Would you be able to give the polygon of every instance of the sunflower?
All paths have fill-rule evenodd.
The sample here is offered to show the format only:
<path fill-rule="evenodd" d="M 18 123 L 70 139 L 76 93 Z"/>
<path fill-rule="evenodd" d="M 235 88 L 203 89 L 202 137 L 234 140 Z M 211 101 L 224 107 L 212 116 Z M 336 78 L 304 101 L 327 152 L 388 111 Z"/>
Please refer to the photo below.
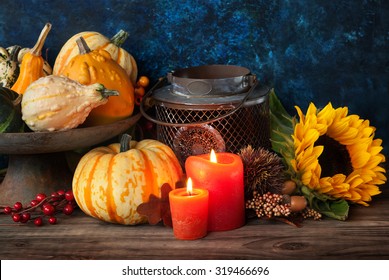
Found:
<path fill-rule="evenodd" d="M 299 121 L 295 124 L 293 133 L 294 157 L 291 161 L 292 166 L 302 184 L 317 192 L 336 198 L 343 199 L 355 203 L 368 206 L 367 202 L 371 201 L 371 197 L 380 193 L 379 185 L 384 184 L 386 180 L 384 168 L 379 165 L 385 161 L 385 157 L 381 152 L 383 148 L 381 139 L 374 139 L 375 127 L 371 126 L 368 120 L 363 120 L 357 115 L 348 115 L 348 107 L 334 109 L 330 103 L 319 111 L 311 102 L 305 116 L 299 107 L 295 106 L 299 116 Z"/>

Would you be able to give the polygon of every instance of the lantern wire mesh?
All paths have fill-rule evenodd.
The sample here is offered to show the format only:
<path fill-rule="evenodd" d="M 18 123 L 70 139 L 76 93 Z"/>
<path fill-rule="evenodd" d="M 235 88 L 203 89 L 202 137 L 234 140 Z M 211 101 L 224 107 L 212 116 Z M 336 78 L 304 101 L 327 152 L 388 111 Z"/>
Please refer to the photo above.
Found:
<path fill-rule="evenodd" d="M 172 148 L 180 160 L 183 167 L 187 157 L 196 154 L 200 152 L 207 153 L 212 149 L 219 152 L 221 144 L 219 134 L 224 142 L 224 150 L 227 152 L 237 153 L 243 148 L 250 144 L 254 148 L 264 147 L 265 148 L 270 148 L 270 127 L 269 104 L 267 95 L 263 102 L 249 106 L 243 106 L 233 114 L 212 122 L 205 126 L 198 127 L 198 125 L 188 126 L 183 130 L 180 124 L 189 124 L 207 120 L 211 120 L 228 113 L 228 110 L 222 109 L 220 110 L 216 109 L 198 108 L 194 106 L 192 110 L 186 106 L 182 109 L 177 106 L 172 107 L 155 105 L 156 119 L 171 124 L 177 124 L 177 126 L 171 126 L 157 125 L 157 134 L 158 140 L 166 144 Z"/>

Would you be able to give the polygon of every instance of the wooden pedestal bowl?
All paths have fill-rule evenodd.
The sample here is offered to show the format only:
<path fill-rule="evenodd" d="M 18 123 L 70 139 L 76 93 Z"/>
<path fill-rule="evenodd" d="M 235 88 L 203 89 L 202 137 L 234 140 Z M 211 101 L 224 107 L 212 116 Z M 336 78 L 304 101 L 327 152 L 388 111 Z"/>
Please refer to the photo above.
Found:
<path fill-rule="evenodd" d="M 76 128 L 68 131 L 46 132 L 10 133 L 6 133 L 0 134 L 0 154 L 4 154 L 9 155 L 9 161 L 6 174 L 0 186 L 0 205 L 12 205 L 16 202 L 29 203 L 39 193 L 45 193 L 48 195 L 57 190 L 62 189 L 70 190 L 72 186 L 73 171 L 69 167 L 67 156 L 68 151 L 72 151 L 97 145 L 127 131 L 131 127 L 140 119 L 141 113 L 111 124 L 105 125 L 82 128 Z"/>

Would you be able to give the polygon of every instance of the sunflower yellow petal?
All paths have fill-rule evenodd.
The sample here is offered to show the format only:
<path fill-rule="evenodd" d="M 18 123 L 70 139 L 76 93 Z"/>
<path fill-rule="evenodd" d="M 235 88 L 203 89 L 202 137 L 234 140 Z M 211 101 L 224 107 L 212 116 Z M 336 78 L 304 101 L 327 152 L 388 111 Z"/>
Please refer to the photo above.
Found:
<path fill-rule="evenodd" d="M 363 129 L 362 133 L 364 137 L 369 137 L 374 133 L 375 129 L 374 127 L 367 127 Z"/>
<path fill-rule="evenodd" d="M 369 143 L 365 141 L 357 143 L 350 145 L 348 145 L 347 148 L 350 154 L 351 159 L 352 158 L 357 155 L 360 151 L 367 151 L 369 147 Z"/>
<path fill-rule="evenodd" d="M 304 150 L 310 146 L 314 146 L 313 145 L 318 139 L 320 135 L 319 136 L 319 132 L 315 129 L 310 129 L 306 134 L 304 138 L 302 139 L 300 149 L 303 150 Z"/>
<path fill-rule="evenodd" d="M 334 122 L 327 130 L 328 135 L 333 138 L 337 138 L 340 134 L 341 135 L 348 130 L 349 126 L 348 127 L 348 122 L 344 121 L 337 121 L 339 122 Z"/>
<path fill-rule="evenodd" d="M 368 162 L 364 165 L 364 168 L 372 169 L 379 165 L 382 161 L 382 158 L 378 156 L 374 156 L 370 157 Z"/>
<path fill-rule="evenodd" d="M 379 172 L 386 173 L 385 167 L 384 169 L 382 166 L 377 166 L 374 168 L 373 169 L 374 172 Z"/>
<path fill-rule="evenodd" d="M 369 150 L 370 153 L 375 156 L 376 155 L 378 155 L 383 149 L 383 147 L 371 147 Z"/>
<path fill-rule="evenodd" d="M 351 145 L 355 143 L 358 143 L 358 137 L 357 137 L 359 132 L 358 129 L 354 128 L 349 128 L 341 134 L 335 136 L 334 139 L 335 139 L 340 143 L 343 145 Z"/>
<path fill-rule="evenodd" d="M 304 127 L 302 124 L 297 124 L 294 129 L 294 138 L 296 138 L 300 140 L 304 137 L 305 132 Z"/>
<path fill-rule="evenodd" d="M 307 159 L 299 164 L 299 170 L 315 170 L 317 165 L 318 165 L 318 161 L 316 157 L 313 156 L 308 158 Z"/>
<path fill-rule="evenodd" d="M 372 145 L 377 146 L 382 146 L 382 141 L 383 143 L 382 139 L 378 138 L 376 139 L 374 139 L 372 143 Z"/>
<path fill-rule="evenodd" d="M 322 109 L 318 112 L 317 117 L 321 119 L 327 120 L 327 123 L 331 123 L 333 120 L 335 115 L 335 111 L 330 101 L 323 109 Z"/>
<path fill-rule="evenodd" d="M 379 178 L 373 178 L 369 183 L 373 185 L 381 185 L 386 183 L 386 180 L 383 180 Z"/>
<path fill-rule="evenodd" d="M 352 196 L 350 196 L 350 200 L 353 201 L 357 202 L 357 201 L 361 200 L 362 196 L 357 192 L 353 190 L 348 193 Z"/>
<path fill-rule="evenodd" d="M 359 178 L 353 179 L 353 180 L 349 182 L 350 186 L 351 189 L 355 189 L 363 183 L 364 183 L 364 182 L 362 178 L 358 177 Z"/>
<path fill-rule="evenodd" d="M 301 109 L 299 108 L 301 107 L 295 106 L 295 108 L 297 112 L 301 123 L 304 123 L 305 117 Z"/>
<path fill-rule="evenodd" d="M 371 158 L 371 154 L 367 152 L 360 152 L 352 157 L 352 166 L 357 169 L 362 168 L 368 163 Z"/>
<path fill-rule="evenodd" d="M 310 185 L 310 183 L 312 176 L 312 172 L 308 170 L 304 172 L 301 178 L 302 183 L 305 185 Z"/>
<path fill-rule="evenodd" d="M 307 111 L 306 116 L 316 116 L 317 109 L 315 105 L 313 105 L 315 104 L 311 102 L 308 107 Z"/>
<path fill-rule="evenodd" d="M 323 193 L 327 193 L 333 190 L 332 184 L 329 181 L 330 177 L 322 177 L 324 178 L 320 178 L 320 191 Z"/>
<path fill-rule="evenodd" d="M 341 107 L 336 109 L 335 108 L 336 117 L 343 118 L 347 116 L 348 114 L 348 107 Z"/>

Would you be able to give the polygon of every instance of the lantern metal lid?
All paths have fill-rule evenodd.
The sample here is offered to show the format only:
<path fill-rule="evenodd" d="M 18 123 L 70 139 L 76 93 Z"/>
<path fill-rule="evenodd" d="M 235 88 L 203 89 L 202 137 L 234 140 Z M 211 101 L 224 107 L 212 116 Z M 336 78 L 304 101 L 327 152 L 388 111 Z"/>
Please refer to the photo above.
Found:
<path fill-rule="evenodd" d="M 190 107 L 195 110 L 208 109 L 232 109 L 244 100 L 245 105 L 251 105 L 263 102 L 263 99 L 268 92 L 269 88 L 260 87 L 255 75 L 251 74 L 249 69 L 243 67 L 231 65 L 206 65 L 176 70 L 167 74 L 167 81 L 171 83 L 157 89 L 153 92 L 153 98 L 156 103 L 171 108 L 177 107 L 181 108 L 186 107 Z"/>

